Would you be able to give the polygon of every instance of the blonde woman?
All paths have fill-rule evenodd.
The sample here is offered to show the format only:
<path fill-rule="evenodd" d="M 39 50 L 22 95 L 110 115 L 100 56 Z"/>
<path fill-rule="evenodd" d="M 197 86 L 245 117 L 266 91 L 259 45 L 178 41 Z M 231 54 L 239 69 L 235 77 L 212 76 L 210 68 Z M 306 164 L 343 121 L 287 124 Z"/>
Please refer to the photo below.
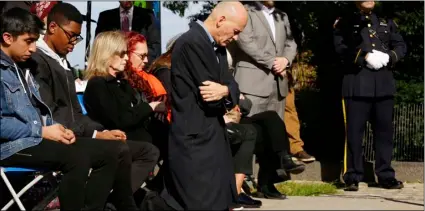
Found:
<path fill-rule="evenodd" d="M 149 123 L 149 118 L 155 112 L 166 112 L 166 105 L 162 102 L 157 102 L 145 103 L 142 96 L 132 88 L 125 78 L 124 71 L 128 60 L 127 49 L 127 41 L 123 33 L 115 31 L 103 32 L 96 37 L 88 63 L 88 69 L 86 70 L 88 82 L 84 97 L 85 105 L 89 116 L 93 119 L 104 125 L 106 129 L 119 129 L 125 132 L 128 139 L 152 142 L 151 137 L 146 128 Z"/>
<path fill-rule="evenodd" d="M 108 130 L 120 129 L 126 133 L 127 142 L 132 156 L 132 165 L 131 186 L 133 193 L 137 191 L 144 182 L 156 164 L 159 156 L 159 150 L 153 145 L 144 141 L 151 142 L 151 137 L 144 128 L 144 125 L 154 111 L 160 111 L 165 107 L 162 103 L 154 102 L 150 104 L 141 102 L 134 95 L 133 89 L 129 85 L 127 81 L 123 78 L 123 73 L 128 59 L 126 39 L 122 33 L 117 31 L 99 33 L 94 42 L 88 63 L 87 76 L 88 84 L 84 96 L 84 101 L 88 116 L 101 124 Z"/>

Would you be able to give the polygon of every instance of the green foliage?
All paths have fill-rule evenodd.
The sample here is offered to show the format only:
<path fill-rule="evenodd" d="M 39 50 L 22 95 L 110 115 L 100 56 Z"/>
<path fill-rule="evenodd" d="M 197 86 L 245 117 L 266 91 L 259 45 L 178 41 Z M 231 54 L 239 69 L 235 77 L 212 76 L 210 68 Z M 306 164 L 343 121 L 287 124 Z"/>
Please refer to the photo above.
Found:
<path fill-rule="evenodd" d="M 163 6 L 167 8 L 173 12 L 174 13 L 179 15 L 180 17 L 184 17 L 185 11 L 189 6 L 189 2 L 187 1 L 164 1 L 163 4 Z M 194 4 L 198 3 L 197 1 L 193 1 Z"/>
<path fill-rule="evenodd" d="M 217 3 L 216 1 L 205 1 L 203 5 L 201 6 L 203 7 L 200 12 L 194 15 L 189 16 L 188 18 L 191 20 L 197 20 L 197 19 L 201 20 L 205 20 Z"/>
<path fill-rule="evenodd" d="M 424 89 L 423 82 L 410 82 L 402 80 L 398 80 L 396 85 L 397 87 L 397 92 L 395 96 L 396 105 L 397 104 L 416 104 L 423 103 L 424 101 Z"/>

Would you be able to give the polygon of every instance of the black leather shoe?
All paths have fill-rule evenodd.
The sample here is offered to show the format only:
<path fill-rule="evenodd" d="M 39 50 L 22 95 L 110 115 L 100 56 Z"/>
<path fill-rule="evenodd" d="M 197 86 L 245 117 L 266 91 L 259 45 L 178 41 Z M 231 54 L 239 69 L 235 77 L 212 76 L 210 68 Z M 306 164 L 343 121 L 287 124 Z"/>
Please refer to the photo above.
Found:
<path fill-rule="evenodd" d="M 402 182 L 397 180 L 398 179 L 393 178 L 392 179 L 388 179 L 383 181 L 379 181 L 378 186 L 379 184 L 379 187 L 386 189 L 400 189 L 404 188 L 404 186 Z"/>
<path fill-rule="evenodd" d="M 286 195 L 281 193 L 276 189 L 274 185 L 265 185 L 257 188 L 256 197 L 260 198 L 273 199 L 279 199 L 281 200 L 286 199 Z"/>
<path fill-rule="evenodd" d="M 347 183 L 345 188 L 344 191 L 358 191 L 359 189 L 358 182 L 353 182 L 355 183 Z"/>
<path fill-rule="evenodd" d="M 280 176 L 286 176 L 287 171 L 288 172 L 292 174 L 298 174 L 302 173 L 305 169 L 305 165 L 303 164 L 298 164 L 294 162 L 289 154 L 285 155 L 280 157 L 280 168 L 276 170 L 277 174 Z"/>
<path fill-rule="evenodd" d="M 262 202 L 259 200 L 255 200 L 253 199 L 249 196 L 244 193 L 240 193 L 238 197 L 237 202 L 238 204 L 243 206 L 245 208 L 258 208 L 262 206 Z"/>

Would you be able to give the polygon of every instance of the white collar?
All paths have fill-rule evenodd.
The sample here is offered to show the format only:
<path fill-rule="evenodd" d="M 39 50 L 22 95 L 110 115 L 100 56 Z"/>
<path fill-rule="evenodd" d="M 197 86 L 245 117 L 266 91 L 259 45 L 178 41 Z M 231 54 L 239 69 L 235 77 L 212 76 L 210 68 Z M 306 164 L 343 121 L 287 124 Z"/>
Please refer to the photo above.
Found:
<path fill-rule="evenodd" d="M 134 6 L 133 6 L 128 10 L 128 14 L 131 15 L 133 14 Z M 124 11 L 124 10 L 121 6 L 119 7 L 120 13 L 121 15 Z"/>
<path fill-rule="evenodd" d="M 269 8 L 264 5 L 265 4 L 259 3 L 261 6 L 262 11 L 263 11 L 270 15 L 271 14 L 274 12 L 275 8 L 273 7 L 274 8 Z"/>

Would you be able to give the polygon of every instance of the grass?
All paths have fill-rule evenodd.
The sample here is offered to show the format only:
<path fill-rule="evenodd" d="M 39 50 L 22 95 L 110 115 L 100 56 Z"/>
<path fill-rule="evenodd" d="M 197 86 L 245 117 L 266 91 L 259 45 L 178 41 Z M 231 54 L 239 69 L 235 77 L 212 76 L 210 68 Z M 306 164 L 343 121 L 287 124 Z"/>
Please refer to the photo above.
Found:
<path fill-rule="evenodd" d="M 298 182 L 288 181 L 282 183 L 276 184 L 276 188 L 281 192 L 287 195 L 288 196 L 308 196 L 329 195 L 335 194 L 339 191 L 335 185 L 326 183 L 310 182 Z"/>

